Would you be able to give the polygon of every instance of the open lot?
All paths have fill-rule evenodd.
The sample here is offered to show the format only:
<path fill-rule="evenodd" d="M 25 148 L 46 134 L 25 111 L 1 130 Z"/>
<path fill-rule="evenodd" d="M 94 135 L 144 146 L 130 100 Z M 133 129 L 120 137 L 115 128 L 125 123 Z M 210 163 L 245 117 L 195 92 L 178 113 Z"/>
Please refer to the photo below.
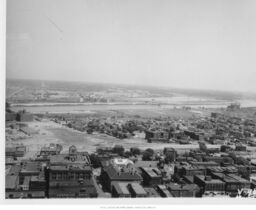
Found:
<path fill-rule="evenodd" d="M 129 149 L 132 147 L 137 147 L 141 149 L 154 148 L 155 150 L 162 149 L 165 147 L 172 147 L 176 149 L 180 152 L 183 152 L 190 149 L 194 149 L 199 148 L 197 144 L 182 145 L 178 144 L 162 143 L 149 143 L 143 138 L 145 134 L 140 133 L 134 137 L 129 139 L 125 139 L 121 140 L 104 134 L 97 134 L 99 133 L 92 134 L 88 134 L 85 132 L 80 132 L 63 126 L 54 122 L 47 120 L 40 121 L 42 122 L 37 121 L 28 123 L 29 127 L 39 130 L 39 133 L 24 139 L 15 141 L 8 141 L 6 145 L 16 144 L 18 143 L 27 146 L 28 152 L 25 157 L 26 158 L 34 157 L 38 152 L 42 146 L 47 145 L 51 143 L 58 143 L 63 145 L 63 150 L 66 152 L 71 145 L 75 145 L 78 149 L 82 151 L 94 152 L 98 146 L 113 146 L 117 144 L 122 145 L 125 149 Z M 209 145 L 209 147 L 220 147 L 217 145 Z"/>

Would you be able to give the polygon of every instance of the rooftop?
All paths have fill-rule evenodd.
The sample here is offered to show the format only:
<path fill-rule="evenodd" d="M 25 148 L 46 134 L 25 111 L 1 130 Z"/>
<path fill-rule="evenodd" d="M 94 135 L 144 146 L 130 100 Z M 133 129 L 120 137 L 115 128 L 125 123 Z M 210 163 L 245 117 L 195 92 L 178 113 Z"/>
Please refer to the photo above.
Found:
<path fill-rule="evenodd" d="M 128 172 L 123 172 L 119 170 L 111 165 L 104 167 L 103 171 L 104 170 L 106 172 L 110 179 L 115 180 L 136 180 L 141 181 L 142 179 L 140 175 L 135 172 L 132 171 Z"/>
<path fill-rule="evenodd" d="M 141 167 L 142 171 L 144 171 L 146 173 L 151 177 L 161 177 L 161 173 L 158 168 L 153 168 L 145 167 Z"/>
<path fill-rule="evenodd" d="M 133 190 L 134 190 L 136 194 L 146 194 L 146 192 L 140 184 L 136 183 L 131 183 L 130 185 Z"/>
<path fill-rule="evenodd" d="M 68 154 L 63 154 L 55 155 L 50 157 L 50 161 L 51 165 L 58 164 L 66 164 L 70 163 L 74 164 L 75 163 L 90 164 L 90 161 L 88 155 L 83 154 L 79 154 L 79 153 L 75 156 L 71 156 Z"/>
<path fill-rule="evenodd" d="M 74 171 L 76 170 L 91 171 L 91 167 L 88 165 L 79 164 L 75 164 L 73 165 L 54 165 L 50 166 L 50 170 L 53 171 L 68 171 L 72 170 Z"/>
<path fill-rule="evenodd" d="M 195 184 L 187 184 L 183 185 L 179 184 L 169 184 L 168 186 L 169 190 L 174 191 L 190 191 L 199 190 L 199 187 Z"/>
<path fill-rule="evenodd" d="M 112 184 L 113 186 L 116 190 L 118 194 L 123 194 L 130 195 L 130 193 L 127 187 L 128 183 L 124 182 L 113 182 Z"/>
<path fill-rule="evenodd" d="M 22 168 L 21 169 L 21 173 L 40 173 L 41 170 L 42 172 L 42 164 L 40 162 L 32 161 L 34 162 L 27 161 L 29 162 L 23 162 Z"/>
<path fill-rule="evenodd" d="M 199 178 L 200 180 L 206 183 L 210 183 L 208 184 L 213 183 L 219 183 L 219 184 L 223 183 L 224 185 L 224 182 L 218 179 L 213 179 L 207 180 L 205 179 L 206 177 L 202 175 L 196 175 L 195 177 Z"/>
<path fill-rule="evenodd" d="M 5 188 L 8 189 L 15 189 L 17 185 L 18 175 L 7 175 L 5 179 Z"/>

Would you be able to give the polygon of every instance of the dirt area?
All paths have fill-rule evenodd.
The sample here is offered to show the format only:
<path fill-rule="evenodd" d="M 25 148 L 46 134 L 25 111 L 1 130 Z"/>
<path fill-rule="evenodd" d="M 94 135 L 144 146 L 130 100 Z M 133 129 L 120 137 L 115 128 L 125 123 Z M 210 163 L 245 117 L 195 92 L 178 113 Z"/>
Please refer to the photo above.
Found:
<path fill-rule="evenodd" d="M 25 139 L 14 141 L 8 141 L 6 145 L 15 144 L 22 144 L 28 147 L 28 152 L 24 158 L 29 158 L 35 156 L 42 146 L 47 145 L 51 143 L 58 143 L 63 145 L 63 150 L 67 151 L 70 146 L 74 145 L 81 151 L 95 152 L 98 146 L 107 146 L 111 147 L 117 144 L 122 145 L 125 149 L 129 149 L 132 147 L 137 147 L 142 149 L 153 148 L 157 150 L 163 149 L 165 147 L 173 147 L 181 152 L 186 150 L 198 148 L 198 144 L 182 145 L 178 144 L 162 143 L 148 143 L 144 138 L 144 133 L 139 133 L 134 137 L 130 139 L 125 139 L 121 140 L 104 134 L 88 134 L 84 132 L 80 132 L 63 126 L 54 122 L 47 120 L 40 121 L 42 122 L 37 121 L 28 123 L 28 126 L 34 129 L 39 130 L 39 133 L 29 137 Z M 218 147 L 220 146 L 214 145 L 209 145 L 209 147 Z"/>

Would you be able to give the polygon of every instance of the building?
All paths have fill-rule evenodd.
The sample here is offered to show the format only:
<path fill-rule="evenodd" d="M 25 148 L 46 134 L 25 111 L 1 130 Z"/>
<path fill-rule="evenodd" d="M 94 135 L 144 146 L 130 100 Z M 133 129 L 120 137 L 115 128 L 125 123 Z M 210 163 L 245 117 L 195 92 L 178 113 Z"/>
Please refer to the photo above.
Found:
<path fill-rule="evenodd" d="M 156 168 L 148 167 L 140 167 L 142 178 L 143 176 L 143 184 L 147 186 L 154 186 L 162 184 L 162 176 L 161 172 L 158 168 L 154 167 Z"/>
<path fill-rule="evenodd" d="M 147 139 L 149 143 L 154 142 L 168 142 L 170 138 L 169 133 L 168 131 L 162 130 L 146 130 L 145 133 L 145 139 Z"/>
<path fill-rule="evenodd" d="M 147 197 L 147 193 L 146 192 L 141 185 L 135 182 L 113 182 L 112 185 L 112 197 Z"/>
<path fill-rule="evenodd" d="M 124 198 L 127 197 L 131 197 L 131 194 L 127 187 L 128 185 L 128 183 L 124 182 L 112 182 L 112 197 L 120 197 Z"/>
<path fill-rule="evenodd" d="M 221 164 L 214 162 L 216 161 L 203 161 L 205 162 L 199 161 L 190 161 L 189 163 L 193 166 L 202 167 L 206 167 L 204 168 L 209 167 L 219 166 Z"/>
<path fill-rule="evenodd" d="M 204 194 L 206 192 L 213 192 L 217 191 L 220 192 L 224 192 L 225 190 L 225 183 L 222 181 L 218 179 L 214 179 L 210 176 L 196 175 L 194 178 L 194 183 L 198 185 L 200 188 L 200 194 Z"/>
<path fill-rule="evenodd" d="M 201 133 L 189 130 L 184 130 L 184 134 L 190 137 L 191 139 L 196 140 L 203 140 L 203 135 Z"/>
<path fill-rule="evenodd" d="M 152 197 L 157 198 L 161 197 L 157 191 L 152 187 L 144 187 L 145 192 L 147 193 L 147 197 Z"/>
<path fill-rule="evenodd" d="M 195 184 L 175 184 L 171 183 L 173 184 L 169 184 L 167 188 L 173 196 L 174 197 L 196 197 L 200 191 L 200 188 Z"/>
<path fill-rule="evenodd" d="M 238 191 L 238 190 L 242 188 L 241 183 L 236 179 L 231 176 L 226 175 L 221 173 L 212 173 L 212 177 L 215 178 L 222 180 L 225 184 L 225 191 L 228 193 L 235 193 L 235 195 Z"/>
<path fill-rule="evenodd" d="M 10 147 L 6 147 L 5 152 L 6 157 L 14 157 L 12 158 L 23 157 L 26 153 L 26 146 L 22 145 L 16 145 L 18 146 Z"/>
<path fill-rule="evenodd" d="M 240 104 L 238 103 L 232 103 L 228 106 L 227 107 L 228 112 L 229 111 L 233 111 L 241 109 L 240 108 Z"/>
<path fill-rule="evenodd" d="M 112 190 L 112 184 L 115 182 L 127 182 L 132 183 L 130 182 L 140 183 L 142 182 L 142 178 L 138 172 L 136 171 L 134 167 L 131 167 L 131 165 L 127 167 L 123 167 L 117 166 L 111 163 L 107 163 L 102 169 L 101 176 L 101 182 L 103 186 L 107 191 L 111 192 Z"/>
<path fill-rule="evenodd" d="M 7 176 L 6 177 L 6 193 L 5 197 L 8 198 L 44 198 L 46 194 L 46 181 L 44 171 L 39 162 L 36 162 L 24 161 L 19 165 L 13 165 L 8 172 Z"/>
<path fill-rule="evenodd" d="M 241 144 L 237 144 L 235 148 L 235 151 L 247 151 L 247 150 L 246 146 L 245 146 Z"/>
<path fill-rule="evenodd" d="M 21 110 L 23 111 L 19 111 L 17 114 L 17 116 L 16 120 L 20 122 L 28 122 L 33 121 L 33 114 L 29 113 L 24 110 Z"/>
<path fill-rule="evenodd" d="M 165 185 L 158 185 L 154 188 L 156 188 L 156 190 L 160 195 L 160 196 L 165 198 L 168 197 L 174 197 L 172 195 L 168 190 Z"/>
<path fill-rule="evenodd" d="M 97 192 L 95 187 L 95 183 L 93 180 L 92 172 L 92 168 L 90 166 L 80 165 L 74 165 L 70 164 L 70 165 L 63 166 L 65 165 L 54 166 L 50 166 L 48 170 L 49 176 L 49 198 L 66 198 L 89 197 L 97 197 Z"/>
<path fill-rule="evenodd" d="M 169 149 L 169 147 L 167 148 L 168 147 L 164 148 L 163 152 L 166 158 L 169 162 L 173 162 L 176 161 L 177 153 L 177 151 L 173 148 L 170 147 Z"/>
<path fill-rule="evenodd" d="M 16 121 L 17 115 L 16 113 L 10 112 L 6 112 L 6 121 Z"/>
<path fill-rule="evenodd" d="M 143 197 L 147 197 L 147 193 L 141 185 L 137 183 L 131 183 L 129 184 L 128 185 L 128 189 L 129 189 L 131 193 L 131 197 L 138 197 L 142 198 Z"/>
<path fill-rule="evenodd" d="M 190 165 L 188 164 L 184 165 L 176 164 L 174 170 L 175 175 L 179 177 L 188 176 L 200 175 L 204 175 L 206 170 L 205 167 L 202 167 Z"/>
<path fill-rule="evenodd" d="M 50 144 L 49 146 L 45 146 L 41 148 L 40 152 L 40 156 L 46 156 L 55 155 L 59 155 L 62 149 L 62 146 L 58 144 Z"/>
<path fill-rule="evenodd" d="M 112 147 L 97 147 L 96 150 L 97 153 L 101 155 L 106 154 L 112 153 Z"/>
<path fill-rule="evenodd" d="M 49 198 L 66 198 L 89 197 L 97 197 L 98 195 L 96 189 L 96 182 L 94 178 L 92 173 L 92 169 L 89 158 L 88 153 L 78 152 L 77 151 L 75 146 L 70 146 L 68 154 L 62 154 L 58 155 L 50 156 L 50 161 L 49 166 L 47 170 L 48 188 L 48 194 Z"/>
<path fill-rule="evenodd" d="M 235 174 L 229 174 L 228 176 L 232 178 L 237 180 L 240 184 L 240 188 L 243 188 L 250 189 L 251 185 L 250 181 L 247 180 Z"/>
<path fill-rule="evenodd" d="M 218 166 L 216 167 L 207 167 L 207 174 L 212 175 L 213 173 L 217 173 L 232 174 L 236 174 L 238 173 L 238 169 L 236 167 L 232 166 L 222 167 Z"/>

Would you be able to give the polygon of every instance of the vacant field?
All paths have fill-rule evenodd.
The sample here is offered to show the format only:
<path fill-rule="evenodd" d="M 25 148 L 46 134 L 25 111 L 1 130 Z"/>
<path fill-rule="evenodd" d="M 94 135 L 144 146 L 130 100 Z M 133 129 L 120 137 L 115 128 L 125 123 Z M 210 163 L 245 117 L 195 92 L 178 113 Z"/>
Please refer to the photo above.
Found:
<path fill-rule="evenodd" d="M 172 147 L 176 149 L 180 152 L 183 152 L 187 150 L 192 149 L 198 148 L 198 144 L 184 145 L 164 143 L 148 143 L 144 138 L 144 133 L 139 133 L 134 137 L 130 139 L 126 139 L 122 140 L 103 134 L 88 134 L 84 132 L 80 132 L 63 126 L 48 120 L 45 120 L 41 122 L 34 122 L 28 123 L 30 127 L 39 130 L 39 133 L 32 136 L 26 139 L 11 142 L 7 142 L 8 145 L 13 144 L 21 143 L 27 146 L 29 151 L 25 158 L 27 158 L 35 156 L 42 146 L 47 145 L 51 143 L 58 143 L 63 145 L 63 150 L 68 152 L 68 148 L 72 145 L 74 145 L 81 151 L 95 152 L 98 146 L 109 146 L 111 147 L 117 144 L 122 145 L 125 149 L 129 149 L 132 147 L 137 147 L 143 149 L 152 148 L 156 150 L 161 150 L 165 147 Z M 219 146 L 213 145 L 209 145 L 209 147 L 217 147 Z"/>

